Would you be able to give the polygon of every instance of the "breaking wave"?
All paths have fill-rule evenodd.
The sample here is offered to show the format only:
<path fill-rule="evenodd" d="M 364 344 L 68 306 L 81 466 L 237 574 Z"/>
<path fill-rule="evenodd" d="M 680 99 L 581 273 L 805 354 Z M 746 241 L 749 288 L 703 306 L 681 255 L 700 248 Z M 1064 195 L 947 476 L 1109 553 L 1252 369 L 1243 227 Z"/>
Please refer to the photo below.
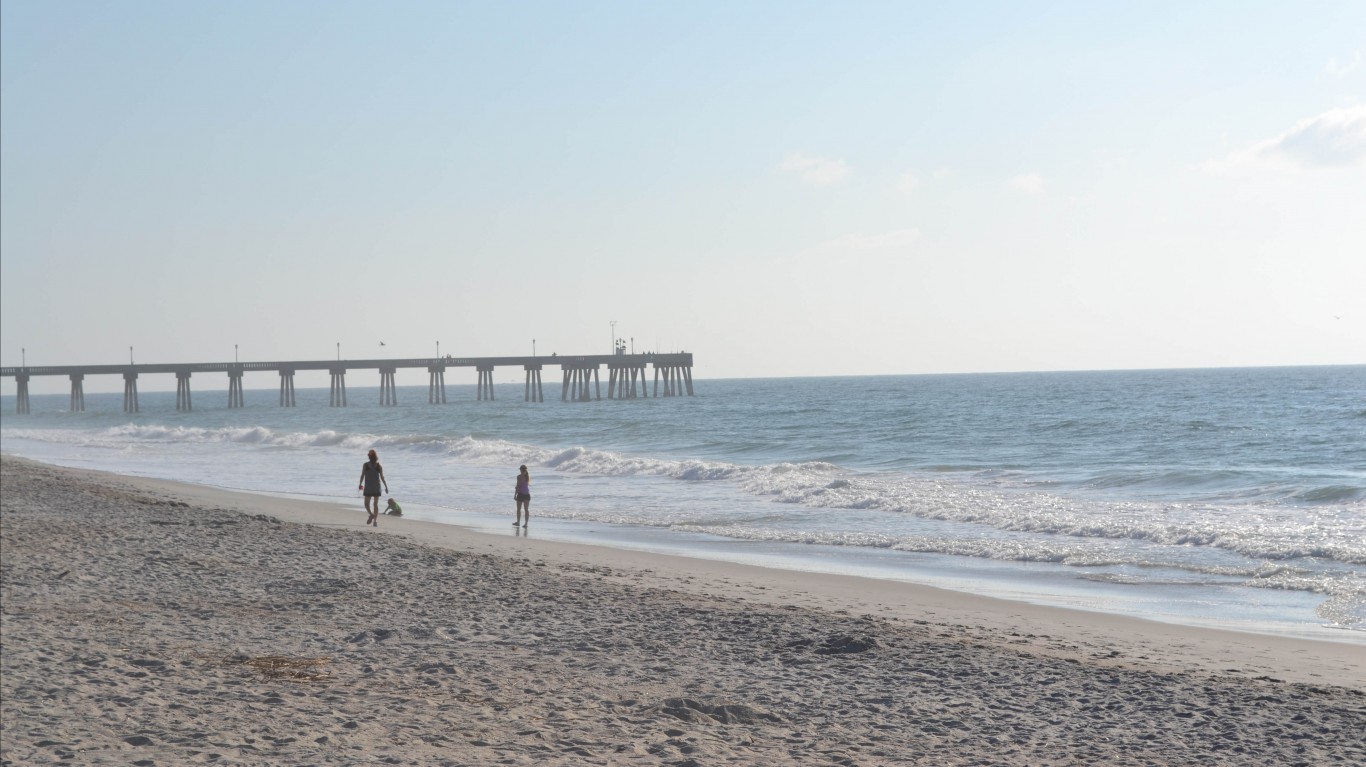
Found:
<path fill-rule="evenodd" d="M 148 424 L 125 424 L 101 430 L 6 430 L 11 437 L 119 449 L 131 444 L 184 445 L 226 443 L 276 450 L 328 450 L 351 453 L 374 447 L 481 466 L 531 465 L 568 474 L 608 477 L 650 477 L 689 483 L 724 483 L 749 497 L 831 514 L 875 513 L 957 526 L 940 534 L 910 534 L 841 524 L 797 525 L 780 513 L 772 519 L 681 518 L 651 519 L 603 510 L 566 516 L 640 525 L 651 525 L 742 540 L 873 548 L 1006 561 L 1054 563 L 1076 568 L 1171 568 L 1200 577 L 1231 579 L 1245 586 L 1324 593 L 1340 615 L 1358 615 L 1366 590 L 1360 575 L 1324 576 L 1324 568 L 1366 565 L 1366 541 L 1361 522 L 1366 506 L 1361 489 L 1341 484 L 1322 488 L 1292 513 L 1275 504 L 1189 504 L 1081 499 L 1040 491 L 1037 484 L 1015 482 L 1010 472 L 953 465 L 922 472 L 857 472 L 828 461 L 783 462 L 749 466 L 723 461 L 642 456 L 580 446 L 551 448 L 493 439 L 415 434 L 382 434 L 331 430 L 289 431 L 253 426 L 215 428 Z M 1185 552 L 1194 549 L 1218 550 L 1244 558 L 1236 562 L 1204 561 Z M 1305 560 L 1321 563 L 1312 574 L 1297 565 Z M 1112 573 L 1094 577 L 1123 578 Z"/>

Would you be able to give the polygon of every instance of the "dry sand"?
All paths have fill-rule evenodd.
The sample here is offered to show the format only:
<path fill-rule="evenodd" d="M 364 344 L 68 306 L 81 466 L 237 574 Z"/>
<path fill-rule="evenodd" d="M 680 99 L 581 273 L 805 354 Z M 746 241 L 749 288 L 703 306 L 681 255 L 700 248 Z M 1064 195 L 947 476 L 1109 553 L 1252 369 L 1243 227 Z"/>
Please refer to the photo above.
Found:
<path fill-rule="evenodd" d="M 479 535 L 456 527 L 383 517 L 379 529 L 364 526 L 364 511 L 45 466 L 4 456 L 1 479 L 0 764 L 221 765 L 423 764 L 442 765 L 1366 765 L 1366 646 L 1188 628 L 981 598 L 901 583 L 790 572 L 541 541 L 534 536 Z"/>

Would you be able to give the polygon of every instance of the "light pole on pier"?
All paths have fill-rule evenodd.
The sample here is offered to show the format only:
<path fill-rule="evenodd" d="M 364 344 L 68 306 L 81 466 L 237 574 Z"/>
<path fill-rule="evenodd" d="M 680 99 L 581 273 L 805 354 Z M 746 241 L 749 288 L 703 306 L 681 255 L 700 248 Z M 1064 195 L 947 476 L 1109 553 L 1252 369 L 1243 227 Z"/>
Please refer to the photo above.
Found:
<path fill-rule="evenodd" d="M 615 330 L 616 320 L 610 321 L 611 331 L 611 342 L 609 350 L 609 354 L 615 354 L 615 349 L 616 341 Z"/>
<path fill-rule="evenodd" d="M 336 346 L 337 348 L 337 360 L 340 361 L 340 342 L 337 342 Z"/>
<path fill-rule="evenodd" d="M 238 355 L 238 345 L 234 343 L 234 358 L 235 364 L 239 362 Z"/>
<path fill-rule="evenodd" d="M 440 359 L 441 355 L 440 354 L 440 342 L 436 340 L 436 355 L 437 359 Z"/>
<path fill-rule="evenodd" d="M 631 346 L 631 354 L 634 355 L 634 338 L 632 337 L 630 338 Z"/>
<path fill-rule="evenodd" d="M 21 347 L 21 367 L 26 368 L 26 349 Z"/>
<path fill-rule="evenodd" d="M 532 338 L 533 353 L 533 357 L 536 357 L 536 339 Z"/>
<path fill-rule="evenodd" d="M 133 346 L 130 345 L 129 349 L 130 353 L 130 365 L 133 365 L 134 363 Z"/>

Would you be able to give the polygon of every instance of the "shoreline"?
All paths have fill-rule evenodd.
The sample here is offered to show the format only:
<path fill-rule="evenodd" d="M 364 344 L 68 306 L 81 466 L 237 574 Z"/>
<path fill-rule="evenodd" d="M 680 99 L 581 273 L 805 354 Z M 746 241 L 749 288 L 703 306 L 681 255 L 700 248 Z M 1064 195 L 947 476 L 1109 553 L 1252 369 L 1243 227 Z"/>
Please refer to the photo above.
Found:
<path fill-rule="evenodd" d="M 654 528 L 550 517 L 538 517 L 537 538 L 547 537 L 560 544 L 751 567 L 782 572 L 843 577 L 936 590 L 1069 613 L 1081 612 L 1185 628 L 1366 646 L 1366 629 L 1327 625 L 1313 615 L 1314 593 L 1251 588 L 1232 601 L 1209 603 L 1215 594 L 1163 593 L 1163 586 L 1119 585 L 1089 580 L 1074 573 L 1049 570 L 1030 571 L 1031 562 L 1005 563 L 1023 569 L 1018 572 L 994 568 L 995 561 L 945 554 L 924 554 L 915 563 L 884 558 L 884 550 L 820 545 L 710 537 L 703 533 L 661 533 Z M 229 487 L 139 474 L 120 474 L 103 469 L 76 467 L 5 453 L 9 457 L 71 469 L 229 494 L 345 510 L 360 500 L 263 489 Z M 496 538 L 506 538 L 503 517 L 495 512 L 410 503 L 404 524 L 432 524 Z M 1259 610 L 1270 610 L 1273 616 L 1258 618 Z M 313 517 L 299 516 L 296 521 L 309 521 Z M 1300 601 L 1288 608 L 1291 597 Z"/>
<path fill-rule="evenodd" d="M 699 595 L 833 609 L 910 621 L 933 618 L 984 625 L 993 629 L 1038 632 L 1055 625 L 1082 632 L 1100 642 L 1121 642 L 1137 637 L 1154 637 L 1167 655 L 1174 647 L 1192 650 L 1176 667 L 1200 666 L 1222 671 L 1241 660 L 1235 648 L 1267 647 L 1265 672 L 1307 683 L 1344 678 L 1350 685 L 1366 691 L 1366 666 L 1361 639 L 1345 629 L 1341 640 L 1182 624 L 1087 609 L 1044 605 L 893 579 L 772 567 L 731 561 L 610 546 L 491 533 L 454 523 L 382 516 L 383 526 L 373 529 L 364 525 L 364 511 L 347 503 L 236 490 L 165 479 L 129 476 L 98 470 L 60 467 L 5 454 L 4 461 L 23 461 L 100 480 L 120 480 L 194 506 L 206 506 L 254 514 L 264 513 L 284 522 L 386 534 L 454 551 L 510 556 L 530 554 L 561 565 L 592 567 L 600 563 L 654 574 L 648 580 Z M 1287 663 L 1271 660 L 1279 655 L 1294 657 L 1297 662 L 1322 657 L 1324 662 L 1300 674 Z"/>
<path fill-rule="evenodd" d="M 1091 612 L 1147 622 L 1241 633 L 1361 645 L 1366 650 L 1366 629 L 1326 625 L 1321 620 L 1293 622 L 1285 619 L 1251 619 L 1257 608 L 1247 603 L 1210 605 L 1196 595 L 1163 593 L 1164 586 L 1104 583 L 1056 570 L 1030 570 L 1034 563 L 987 560 L 948 554 L 914 554 L 914 563 L 900 558 L 905 552 L 830 545 L 756 541 L 646 527 L 540 517 L 536 537 L 563 543 L 679 557 L 693 560 L 730 563 L 783 572 L 821 574 L 919 586 L 1002 601 L 1077 612 Z M 412 504 L 414 513 L 407 517 L 502 537 L 506 515 Z M 1326 597 L 1305 592 L 1244 589 L 1266 599 L 1303 598 L 1321 601 Z M 300 495 L 300 499 L 336 505 L 336 499 Z M 1298 609 L 1311 613 L 1308 601 Z"/>
<path fill-rule="evenodd" d="M 466 530 L 447 524 L 383 516 L 379 528 L 367 528 L 361 509 L 53 466 L 3 455 L 3 763 L 89 763 L 340 764 L 396 758 L 408 764 L 891 764 L 1348 764 L 1366 759 L 1366 658 L 1359 645 L 1198 628 L 981 597 L 895 581 L 791 571 Z"/>

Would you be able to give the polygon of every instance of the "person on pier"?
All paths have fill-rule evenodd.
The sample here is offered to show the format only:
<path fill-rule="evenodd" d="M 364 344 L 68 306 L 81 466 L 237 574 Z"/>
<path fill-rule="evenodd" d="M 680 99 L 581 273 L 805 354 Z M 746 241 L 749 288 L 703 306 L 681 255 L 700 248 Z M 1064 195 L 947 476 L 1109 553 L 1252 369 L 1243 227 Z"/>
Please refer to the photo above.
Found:
<path fill-rule="evenodd" d="M 363 493 L 365 506 L 368 515 L 366 524 L 378 526 L 378 517 L 380 512 L 379 499 L 382 494 L 380 488 L 382 483 L 384 493 L 388 493 L 387 479 L 385 478 L 382 466 L 378 461 L 376 451 L 372 449 L 368 451 L 368 460 L 362 467 L 359 488 Z"/>
<path fill-rule="evenodd" d="M 516 480 L 514 495 L 516 503 L 516 519 L 513 527 L 521 526 L 526 527 L 530 517 L 530 476 L 526 465 L 521 465 L 519 474 Z M 522 520 L 525 511 L 525 521 Z"/>

